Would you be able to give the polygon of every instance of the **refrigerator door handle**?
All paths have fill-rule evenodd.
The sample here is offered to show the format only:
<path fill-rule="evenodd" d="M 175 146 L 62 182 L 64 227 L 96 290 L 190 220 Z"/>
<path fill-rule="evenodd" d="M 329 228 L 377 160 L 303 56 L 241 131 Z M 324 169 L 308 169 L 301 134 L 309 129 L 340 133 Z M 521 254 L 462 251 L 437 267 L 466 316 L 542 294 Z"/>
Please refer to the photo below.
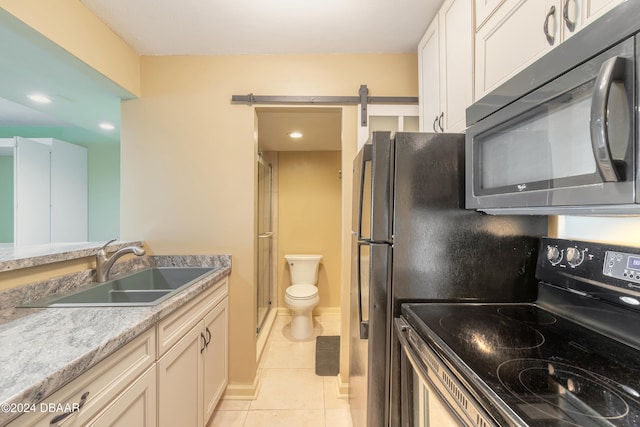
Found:
<path fill-rule="evenodd" d="M 357 279 L 358 308 L 359 327 L 359 331 L 360 339 L 368 339 L 369 331 L 369 323 L 368 319 L 363 321 L 362 298 L 362 279 L 361 250 L 362 246 L 368 246 L 368 243 L 362 242 L 358 242 L 356 259 Z"/>

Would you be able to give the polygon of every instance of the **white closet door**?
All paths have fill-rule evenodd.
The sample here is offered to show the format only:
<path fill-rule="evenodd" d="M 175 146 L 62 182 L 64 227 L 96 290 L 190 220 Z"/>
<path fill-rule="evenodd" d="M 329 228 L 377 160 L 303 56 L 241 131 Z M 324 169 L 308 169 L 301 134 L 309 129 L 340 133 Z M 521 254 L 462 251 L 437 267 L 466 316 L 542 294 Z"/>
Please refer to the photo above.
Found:
<path fill-rule="evenodd" d="M 50 243 L 50 150 L 49 146 L 17 136 L 16 140 L 15 173 L 15 197 L 14 234 L 14 244 L 19 245 L 26 245 Z"/>
<path fill-rule="evenodd" d="M 51 147 L 51 243 L 66 242 L 79 242 L 88 240 L 88 187 L 87 148 L 53 139 Z"/>

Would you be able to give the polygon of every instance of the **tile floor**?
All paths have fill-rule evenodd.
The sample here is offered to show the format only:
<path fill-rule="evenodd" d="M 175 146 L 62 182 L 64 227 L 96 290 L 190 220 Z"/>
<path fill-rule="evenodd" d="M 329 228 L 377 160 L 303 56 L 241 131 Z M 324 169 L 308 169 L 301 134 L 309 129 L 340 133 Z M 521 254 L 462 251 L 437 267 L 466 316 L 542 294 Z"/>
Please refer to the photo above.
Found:
<path fill-rule="evenodd" d="M 315 337 L 319 335 L 339 335 L 340 324 L 338 315 L 324 315 L 314 317 L 315 328 L 314 336 L 306 342 L 296 342 L 288 338 L 290 316 L 277 316 L 264 350 L 258 369 L 261 384 L 256 400 L 221 400 L 209 426 L 216 427 L 352 427 L 348 401 L 337 397 L 336 377 L 323 377 L 315 375 Z"/>

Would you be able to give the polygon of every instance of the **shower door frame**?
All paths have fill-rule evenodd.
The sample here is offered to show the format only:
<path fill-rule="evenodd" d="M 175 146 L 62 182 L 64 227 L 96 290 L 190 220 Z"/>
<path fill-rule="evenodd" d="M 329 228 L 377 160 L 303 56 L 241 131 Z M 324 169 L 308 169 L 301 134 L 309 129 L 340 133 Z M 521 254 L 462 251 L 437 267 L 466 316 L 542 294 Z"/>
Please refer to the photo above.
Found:
<path fill-rule="evenodd" d="M 274 285 L 273 268 L 273 253 L 274 247 L 273 240 L 274 236 L 273 227 L 273 167 L 271 163 L 265 162 L 260 152 L 258 155 L 258 168 L 264 167 L 264 179 L 268 179 L 267 185 L 268 191 L 263 192 L 260 183 L 260 173 L 258 173 L 258 204 L 260 207 L 260 200 L 264 197 L 264 193 L 268 193 L 269 196 L 268 205 L 263 208 L 263 215 L 268 214 L 268 224 L 264 224 L 268 230 L 260 230 L 260 225 L 258 229 L 258 240 L 256 298 L 256 333 L 259 334 L 273 306 L 273 289 Z M 260 242 L 264 240 L 269 245 L 267 260 L 264 259 Z M 266 297 L 266 301 L 264 313 L 261 319 L 260 315 L 261 301 L 261 297 Z M 268 280 L 267 289 L 261 289 L 262 280 L 266 277 Z M 260 224 L 264 217 L 258 220 Z M 263 265 L 266 271 L 262 270 Z"/>

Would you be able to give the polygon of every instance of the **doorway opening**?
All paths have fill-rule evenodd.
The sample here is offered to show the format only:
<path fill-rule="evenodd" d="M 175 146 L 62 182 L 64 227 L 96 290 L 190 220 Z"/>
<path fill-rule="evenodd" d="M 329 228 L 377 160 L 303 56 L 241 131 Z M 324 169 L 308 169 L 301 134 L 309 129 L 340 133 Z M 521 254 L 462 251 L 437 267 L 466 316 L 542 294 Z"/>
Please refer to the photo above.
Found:
<path fill-rule="evenodd" d="M 257 218 L 258 227 L 257 252 L 257 312 L 258 356 L 260 352 L 260 336 L 269 331 L 270 325 L 277 314 L 288 314 L 284 296 L 291 279 L 283 254 L 320 254 L 324 257 L 319 270 L 317 287 L 320 300 L 313 314 L 332 309 L 339 310 L 340 304 L 342 201 L 341 175 L 342 131 L 342 108 L 332 107 L 301 107 L 256 107 L 257 124 L 258 158 L 257 191 L 258 195 Z M 267 294 L 271 299 L 267 305 Z"/>

